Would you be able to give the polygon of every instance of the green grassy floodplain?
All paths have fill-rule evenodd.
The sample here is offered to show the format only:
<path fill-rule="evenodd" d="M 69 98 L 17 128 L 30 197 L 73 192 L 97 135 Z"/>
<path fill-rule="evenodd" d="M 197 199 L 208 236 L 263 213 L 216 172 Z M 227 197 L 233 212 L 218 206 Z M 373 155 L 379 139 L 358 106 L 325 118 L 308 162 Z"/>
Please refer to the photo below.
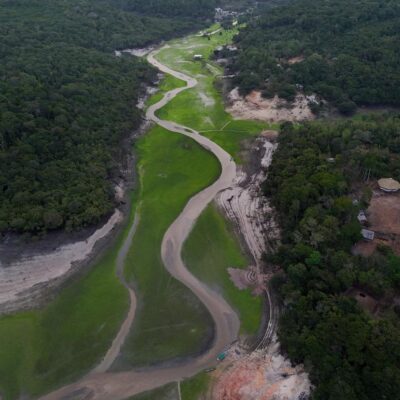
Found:
<path fill-rule="evenodd" d="M 156 389 L 136 395 L 126 400 L 179 400 L 179 396 L 177 387 L 177 383 L 171 383 Z"/>
<path fill-rule="evenodd" d="M 160 252 L 162 239 L 166 230 L 183 208 L 190 197 L 213 182 L 220 173 L 220 166 L 216 158 L 192 140 L 182 135 L 172 133 L 157 126 L 137 142 L 141 188 L 139 196 L 140 202 L 140 221 L 127 258 L 126 269 L 126 278 L 136 286 L 140 306 L 137 311 L 133 328 L 124 345 L 120 356 L 116 363 L 116 369 L 124 369 L 133 366 L 150 364 L 199 353 L 211 338 L 212 320 L 205 308 L 189 289 L 171 277 L 163 265 Z"/>
<path fill-rule="evenodd" d="M 60 294 L 43 309 L 26 312 L 0 317 L 0 392 L 5 400 L 18 398 L 22 394 L 38 395 L 78 377 L 95 365 L 106 351 L 111 343 L 128 309 L 129 295 L 115 276 L 115 262 L 117 253 L 128 231 L 128 227 L 133 221 L 134 209 L 132 209 L 128 223 L 115 242 L 100 261 L 82 277 L 66 287 Z"/>
<path fill-rule="evenodd" d="M 154 390 L 142 393 L 131 398 L 128 400 L 195 400 L 206 394 L 211 380 L 211 375 L 207 373 L 203 372 L 190 379 L 185 380 L 180 383 L 181 395 L 179 399 L 178 386 L 177 382 L 172 383 Z"/>
<path fill-rule="evenodd" d="M 162 238 L 166 230 L 183 208 L 190 197 L 213 182 L 220 173 L 220 166 L 216 159 L 193 141 L 181 135 L 155 127 L 137 143 L 141 184 L 141 192 L 139 196 L 141 219 L 128 256 L 126 275 L 129 281 L 134 283 L 141 301 L 133 327 L 114 366 L 114 370 L 124 370 L 136 366 L 144 366 L 197 354 L 201 351 L 211 338 L 212 322 L 208 313 L 191 292 L 169 276 L 162 263 L 160 252 Z M 212 127 L 229 128 L 216 131 L 202 132 L 217 142 L 238 160 L 240 145 L 243 140 L 259 133 L 267 125 L 249 121 L 235 121 L 225 111 L 221 96 L 214 86 L 215 75 L 209 71 L 208 60 L 200 63 L 192 61 L 193 53 L 203 54 L 206 60 L 217 45 L 231 42 L 234 31 L 225 32 L 215 35 L 209 40 L 194 35 L 170 42 L 157 56 L 160 61 L 172 68 L 197 77 L 199 85 L 192 89 L 183 92 L 158 112 L 161 118 L 172 120 L 198 130 L 206 128 L 201 122 L 209 118 L 216 123 Z M 193 260 L 204 251 L 204 241 L 192 240 L 186 255 L 200 278 L 217 279 L 217 287 L 224 292 L 240 314 L 244 323 L 242 331 L 246 333 L 255 333 L 261 314 L 261 301 L 244 292 L 235 291 L 229 280 L 226 270 L 233 262 L 237 267 L 247 266 L 247 262 L 231 232 L 227 227 L 221 229 L 223 218 L 216 212 L 206 215 L 205 223 L 219 228 L 217 240 L 221 246 L 213 250 L 214 262 L 219 262 L 211 275 L 209 270 L 203 273 L 203 267 L 211 258 L 203 258 L 197 263 Z M 155 95 L 157 102 L 163 93 L 183 83 L 167 74 L 161 85 L 161 91 Z M 213 107 L 206 107 L 200 96 L 213 99 Z M 153 96 L 147 104 L 155 104 Z"/>
<path fill-rule="evenodd" d="M 161 50 L 156 57 L 167 66 L 196 78 L 198 82 L 197 86 L 182 93 L 176 97 L 158 112 L 158 116 L 163 119 L 172 120 L 197 130 L 217 143 L 232 155 L 236 162 L 241 162 L 239 152 L 242 141 L 258 134 L 264 129 L 276 129 L 276 125 L 269 125 L 265 123 L 256 121 L 234 120 L 232 116 L 226 112 L 221 94 L 216 83 L 223 74 L 223 69 L 209 58 L 216 47 L 231 43 L 233 36 L 237 33 L 237 29 L 228 30 L 211 36 L 209 41 L 207 38 L 194 35 L 189 36 L 183 39 L 177 39 L 168 43 L 168 47 Z M 203 56 L 203 61 L 193 61 L 193 54 L 199 54 Z M 219 25 L 214 25 L 210 31 L 216 30 Z"/>
<path fill-rule="evenodd" d="M 181 382 L 181 396 L 182 400 L 196 400 L 201 396 L 206 394 L 209 385 L 211 380 L 211 374 L 203 372 L 194 377 Z"/>
<path fill-rule="evenodd" d="M 163 234 L 191 196 L 212 182 L 219 174 L 219 164 L 214 157 L 188 138 L 154 127 L 136 145 L 139 158 L 140 192 L 132 199 L 132 205 L 140 204 L 140 222 L 127 259 L 126 276 L 135 286 L 139 301 L 138 313 L 131 333 L 116 364 L 117 368 L 144 365 L 197 353 L 207 341 L 212 321 L 205 309 L 188 289 L 170 277 L 165 271 L 160 258 L 160 245 Z M 133 219 L 134 206 L 128 223 L 115 243 L 89 272 L 63 289 L 57 297 L 41 310 L 20 313 L 0 318 L 0 392 L 5 400 L 18 398 L 21 394 L 38 395 L 77 378 L 94 366 L 107 350 L 125 315 L 128 305 L 128 294 L 115 276 L 115 262 L 117 253 Z M 234 31 L 215 35 L 209 40 L 194 36 L 171 42 L 171 47 L 160 52 L 159 58 L 168 65 L 198 78 L 199 86 L 182 94 L 160 111 L 160 116 L 180 122 L 198 130 L 222 146 L 240 162 L 240 142 L 255 135 L 269 126 L 258 122 L 235 121 L 224 111 L 221 97 L 214 85 L 215 76 L 222 71 L 210 62 L 192 62 L 192 53 L 201 53 L 207 58 L 215 47 L 230 42 Z M 244 332 L 254 331 L 259 312 L 258 300 L 238 292 L 236 297 L 229 285 L 225 268 L 233 263 L 238 267 L 245 265 L 245 259 L 224 220 L 215 210 L 209 209 L 200 219 L 185 247 L 185 256 L 193 271 L 210 283 L 215 279 L 214 284 L 225 293 L 236 309 L 242 313 L 248 307 L 252 315 L 242 316 Z M 196 256 L 204 244 L 204 223 L 219 229 L 213 232 L 215 242 L 212 251 L 197 260 Z M 159 100 L 163 92 L 184 84 L 168 75 L 161 83 L 161 91 L 150 98 L 149 105 Z M 182 384 L 182 390 L 195 390 L 202 375 Z M 211 269 L 210 261 L 216 264 Z"/>
<path fill-rule="evenodd" d="M 183 258 L 188 268 L 201 280 L 224 296 L 237 312 L 240 317 L 241 323 L 241 333 L 246 334 L 255 334 L 260 326 L 262 309 L 262 298 L 253 296 L 249 290 L 245 290 L 241 291 L 236 288 L 230 279 L 227 270 L 228 267 L 241 268 L 246 268 L 248 265 L 248 261 L 241 251 L 236 237 L 232 234 L 232 230 L 228 223 L 215 206 L 211 205 L 203 212 L 185 244 L 183 251 Z"/>

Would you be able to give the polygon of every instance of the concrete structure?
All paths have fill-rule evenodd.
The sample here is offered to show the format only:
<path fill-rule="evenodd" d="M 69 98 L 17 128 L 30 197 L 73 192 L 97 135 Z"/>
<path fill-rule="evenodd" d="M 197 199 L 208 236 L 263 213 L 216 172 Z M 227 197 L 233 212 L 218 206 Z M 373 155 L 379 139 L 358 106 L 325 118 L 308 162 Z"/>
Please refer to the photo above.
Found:
<path fill-rule="evenodd" d="M 367 229 L 362 229 L 361 231 L 361 235 L 362 235 L 364 240 L 370 241 L 374 240 L 375 236 L 375 232 Z"/>
<path fill-rule="evenodd" d="M 396 192 L 400 190 L 400 183 L 397 181 L 391 178 L 383 178 L 377 181 L 380 189 L 386 192 Z"/>
<path fill-rule="evenodd" d="M 362 224 L 363 224 L 367 223 L 367 218 L 365 213 L 364 210 L 360 210 L 357 217 L 358 221 Z"/>

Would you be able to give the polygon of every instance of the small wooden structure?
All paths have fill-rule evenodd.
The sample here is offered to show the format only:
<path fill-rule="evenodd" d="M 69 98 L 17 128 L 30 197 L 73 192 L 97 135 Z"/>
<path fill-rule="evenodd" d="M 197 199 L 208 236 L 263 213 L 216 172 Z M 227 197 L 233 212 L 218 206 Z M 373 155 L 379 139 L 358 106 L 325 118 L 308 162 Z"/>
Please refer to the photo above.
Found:
<path fill-rule="evenodd" d="M 367 229 L 362 229 L 361 232 L 361 234 L 364 240 L 369 241 L 373 241 L 375 237 L 375 232 Z"/>

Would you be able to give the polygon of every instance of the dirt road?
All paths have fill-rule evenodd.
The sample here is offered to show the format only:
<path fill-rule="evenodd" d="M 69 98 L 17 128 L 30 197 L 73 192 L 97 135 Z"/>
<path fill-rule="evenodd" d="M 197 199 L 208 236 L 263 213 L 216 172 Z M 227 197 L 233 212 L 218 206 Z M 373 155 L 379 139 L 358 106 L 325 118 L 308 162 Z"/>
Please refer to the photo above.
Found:
<path fill-rule="evenodd" d="M 207 287 L 187 270 L 181 258 L 182 245 L 188 236 L 195 222 L 202 212 L 220 191 L 231 186 L 236 176 L 236 166 L 231 156 L 216 144 L 192 129 L 179 125 L 174 122 L 161 120 L 156 116 L 156 112 L 181 92 L 193 87 L 198 83 L 195 79 L 167 67 L 155 59 L 156 50 L 148 55 L 148 61 L 160 70 L 186 82 L 186 87 L 174 89 L 166 93 L 162 99 L 147 110 L 147 118 L 170 131 L 179 133 L 189 137 L 214 154 L 218 159 L 221 165 L 221 175 L 214 183 L 191 198 L 182 212 L 165 233 L 162 244 L 161 253 L 165 266 L 172 275 L 192 290 L 208 309 L 214 320 L 215 326 L 215 339 L 211 348 L 204 354 L 179 366 L 166 368 L 155 368 L 145 371 L 133 371 L 118 373 L 106 373 L 107 370 L 115 359 L 134 319 L 136 304 L 135 294 L 125 283 L 122 272 L 123 263 L 136 227 L 137 220 L 131 229 L 128 237 L 120 251 L 118 258 L 118 274 L 130 292 L 131 302 L 129 313 L 112 345 L 102 362 L 90 373 L 77 382 L 62 388 L 43 397 L 42 400 L 76 400 L 83 399 L 114 400 L 123 399 L 141 392 L 161 386 L 169 382 L 181 380 L 193 376 L 205 368 L 215 365 L 218 353 L 222 352 L 227 346 L 237 338 L 240 324 L 238 316 L 221 295 Z"/>

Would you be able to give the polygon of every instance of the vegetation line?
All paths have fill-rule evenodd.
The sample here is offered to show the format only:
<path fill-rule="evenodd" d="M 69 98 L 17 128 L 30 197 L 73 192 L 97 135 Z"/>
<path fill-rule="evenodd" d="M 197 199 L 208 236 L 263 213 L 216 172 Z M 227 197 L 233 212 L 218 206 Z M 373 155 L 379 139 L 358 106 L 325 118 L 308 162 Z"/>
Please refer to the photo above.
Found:
<path fill-rule="evenodd" d="M 140 217 L 139 214 L 139 207 L 135 214 L 134 220 L 127 236 L 123 244 L 118 253 L 117 260 L 116 274 L 119 280 L 128 291 L 130 300 L 129 311 L 118 333 L 114 339 L 111 346 L 98 366 L 94 368 L 93 373 L 99 373 L 106 372 L 111 366 L 119 354 L 122 346 L 129 332 L 135 317 L 137 302 L 136 296 L 134 291 L 128 284 L 124 275 L 124 264 L 132 242 L 133 237 L 137 229 Z"/>
<path fill-rule="evenodd" d="M 176 123 L 159 119 L 155 113 L 182 91 L 196 86 L 197 80 L 182 73 L 170 69 L 156 60 L 154 56 L 158 52 L 153 52 L 148 57 L 148 61 L 160 70 L 186 82 L 186 86 L 168 91 L 159 102 L 149 107 L 147 111 L 147 118 L 155 122 L 160 126 L 172 132 L 176 132 L 189 137 L 214 154 L 221 164 L 221 174 L 215 182 L 192 197 L 176 220 L 171 224 L 163 239 L 161 251 L 162 258 L 167 269 L 174 277 L 188 287 L 203 303 L 209 311 L 215 322 L 215 337 L 211 348 L 200 356 L 178 366 L 167 368 L 158 368 L 142 371 L 132 371 L 118 373 L 104 372 L 109 366 L 105 361 L 92 373 L 88 375 L 78 382 L 64 387 L 42 398 L 45 399 L 60 399 L 81 391 L 89 392 L 95 399 L 121 399 L 162 386 L 170 382 L 175 382 L 195 375 L 204 369 L 216 364 L 217 355 L 236 339 L 239 331 L 240 322 L 236 313 L 220 294 L 210 289 L 187 270 L 181 258 L 181 252 L 183 244 L 197 219 L 207 206 L 215 197 L 218 192 L 232 185 L 236 175 L 236 165 L 231 155 L 211 140 L 201 135 L 197 131 Z M 128 238 L 125 244 L 130 243 Z M 125 256 L 122 250 L 121 257 Z M 110 356 L 109 361 L 114 357 Z"/>

